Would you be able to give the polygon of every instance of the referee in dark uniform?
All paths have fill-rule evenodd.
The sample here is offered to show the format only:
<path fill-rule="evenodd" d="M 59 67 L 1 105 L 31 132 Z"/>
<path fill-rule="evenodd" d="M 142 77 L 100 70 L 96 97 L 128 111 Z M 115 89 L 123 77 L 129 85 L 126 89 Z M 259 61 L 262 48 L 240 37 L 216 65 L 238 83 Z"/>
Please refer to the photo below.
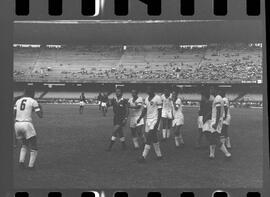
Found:
<path fill-rule="evenodd" d="M 127 122 L 128 114 L 128 104 L 127 100 L 122 97 L 122 91 L 120 88 L 116 88 L 116 98 L 113 98 L 110 105 L 111 106 L 113 107 L 114 116 L 113 119 L 114 129 L 112 135 L 110 144 L 108 148 L 107 147 L 107 151 L 111 151 L 112 148 L 117 138 L 118 136 L 122 145 L 122 149 L 126 151 L 125 136 L 124 138 L 123 128 Z"/>

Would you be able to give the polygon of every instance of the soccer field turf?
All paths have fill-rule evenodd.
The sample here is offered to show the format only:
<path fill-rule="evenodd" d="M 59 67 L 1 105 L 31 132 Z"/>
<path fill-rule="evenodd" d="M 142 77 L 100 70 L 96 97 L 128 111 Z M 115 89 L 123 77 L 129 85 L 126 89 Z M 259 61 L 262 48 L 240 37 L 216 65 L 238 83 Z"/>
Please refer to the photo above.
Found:
<path fill-rule="evenodd" d="M 263 135 L 262 122 L 263 117 L 262 109 L 231 109 L 232 121 L 229 131 L 233 148 L 231 152 L 233 156 L 231 161 L 226 161 L 222 153 L 218 150 L 215 160 L 208 160 L 208 148 L 194 149 L 197 136 L 197 114 L 198 108 L 184 108 L 185 121 L 184 132 L 185 148 L 175 150 L 173 138 L 166 142 L 161 142 L 161 147 L 164 157 L 163 161 L 156 161 L 153 148 L 145 164 L 139 164 L 136 160 L 143 150 L 133 151 L 129 128 L 125 126 L 125 135 L 127 140 L 128 150 L 122 151 L 118 141 L 111 152 L 104 151 L 109 143 L 112 131 L 112 112 L 110 108 L 106 118 L 102 116 L 97 106 L 85 106 L 84 115 L 79 115 L 77 105 L 43 105 L 44 113 L 44 119 L 34 118 L 34 124 L 38 134 L 39 155 L 36 163 L 37 167 L 36 171 L 28 171 L 19 169 L 17 165 L 19 149 L 14 149 L 14 188 L 205 188 L 209 187 L 224 188 L 257 188 L 262 186 L 263 149 L 262 140 Z M 207 145 L 206 140 L 203 145 Z"/>

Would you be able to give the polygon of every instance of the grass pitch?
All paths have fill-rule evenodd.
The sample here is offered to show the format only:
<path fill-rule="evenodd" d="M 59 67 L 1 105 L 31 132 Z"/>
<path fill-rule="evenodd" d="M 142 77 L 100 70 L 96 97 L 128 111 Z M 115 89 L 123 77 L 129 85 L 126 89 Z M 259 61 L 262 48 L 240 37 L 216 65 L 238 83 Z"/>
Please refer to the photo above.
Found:
<path fill-rule="evenodd" d="M 215 160 L 208 160 L 208 150 L 206 141 L 204 141 L 205 148 L 198 150 L 194 148 L 197 136 L 197 108 L 184 108 L 185 124 L 183 128 L 186 146 L 181 149 L 175 149 L 173 138 L 161 144 L 161 149 L 165 159 L 161 161 L 155 161 L 153 148 L 145 164 L 140 164 L 136 161 L 143 150 L 134 151 L 132 146 L 130 130 L 126 125 L 125 134 L 127 140 L 128 150 L 122 151 L 119 142 L 114 145 L 112 152 L 105 151 L 110 139 L 112 131 L 112 112 L 110 108 L 107 117 L 103 117 L 97 106 L 85 106 L 84 115 L 79 115 L 78 110 L 79 106 L 75 105 L 43 105 L 44 113 L 44 119 L 34 118 L 34 124 L 38 134 L 39 155 L 36 163 L 37 171 L 27 171 L 19 169 L 17 165 L 19 149 L 14 149 L 14 184 L 15 188 L 84 188 L 200 188 L 207 188 L 211 187 L 222 188 L 257 188 L 262 186 L 263 150 L 262 139 L 263 135 L 262 122 L 263 117 L 262 109 L 231 109 L 232 121 L 229 131 L 233 148 L 231 152 L 233 156 L 231 161 L 225 161 L 223 154 L 218 150 Z"/>

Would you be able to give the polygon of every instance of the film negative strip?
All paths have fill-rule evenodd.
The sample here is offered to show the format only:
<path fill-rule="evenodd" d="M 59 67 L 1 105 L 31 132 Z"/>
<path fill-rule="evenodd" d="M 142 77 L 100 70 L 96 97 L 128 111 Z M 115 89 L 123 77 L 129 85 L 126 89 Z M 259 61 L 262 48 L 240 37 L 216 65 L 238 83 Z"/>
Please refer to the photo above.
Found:
<path fill-rule="evenodd" d="M 156 197 L 236 197 L 240 196 L 253 197 L 262 197 L 269 196 L 269 146 L 267 80 L 267 23 L 266 6 L 268 2 L 263 0 L 85 0 L 78 1 L 65 0 L 8 0 L 1 2 L 1 16 L 4 20 L 1 41 L 1 61 L 2 65 L 1 92 L 5 96 L 1 97 L 2 125 L 0 149 L 3 160 L 0 164 L 0 197 L 135 197 L 139 196 Z"/>

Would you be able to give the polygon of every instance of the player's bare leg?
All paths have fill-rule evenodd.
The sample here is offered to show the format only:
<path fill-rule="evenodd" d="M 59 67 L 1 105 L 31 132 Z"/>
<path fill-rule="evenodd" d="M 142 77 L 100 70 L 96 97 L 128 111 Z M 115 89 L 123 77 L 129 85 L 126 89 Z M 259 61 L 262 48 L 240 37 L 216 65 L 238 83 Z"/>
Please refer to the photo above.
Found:
<path fill-rule="evenodd" d="M 25 139 L 23 140 L 22 141 L 22 145 L 20 150 L 19 161 L 19 166 L 20 168 L 24 168 L 25 167 L 25 163 L 24 165 L 27 152 L 27 148 L 26 141 Z"/>
<path fill-rule="evenodd" d="M 180 146 L 179 138 L 180 132 L 178 126 L 175 125 L 173 128 L 175 137 L 174 136 L 175 140 L 175 144 L 176 148 L 179 148 Z"/>
<path fill-rule="evenodd" d="M 123 128 L 121 125 L 120 128 L 119 127 L 118 132 L 120 140 L 122 146 L 122 150 L 126 150 L 127 149 L 125 141 L 125 138 L 123 132 Z"/>
<path fill-rule="evenodd" d="M 229 150 L 231 147 L 230 137 L 228 135 L 228 125 L 224 124 L 223 123 L 222 132 L 222 133 L 225 139 L 225 145 Z"/>
<path fill-rule="evenodd" d="M 210 159 L 214 159 L 215 157 L 215 152 L 216 144 L 214 136 L 210 131 L 205 131 L 206 137 L 209 143 L 209 157 Z"/>
<path fill-rule="evenodd" d="M 38 153 L 37 146 L 37 139 L 35 135 L 34 137 L 33 137 L 28 140 L 29 142 L 30 156 L 29 160 L 28 169 L 35 169 L 35 164 L 37 157 Z"/>
<path fill-rule="evenodd" d="M 143 131 L 143 125 L 141 125 L 137 127 L 137 135 L 141 142 L 144 144 L 146 143 L 146 137 L 144 132 Z"/>
<path fill-rule="evenodd" d="M 166 132 L 166 138 L 169 139 L 170 138 L 170 134 L 171 130 L 170 132 L 172 125 L 172 119 L 167 119 L 167 123 L 166 127 L 167 125 Z"/>
<path fill-rule="evenodd" d="M 179 125 L 177 126 L 175 126 L 175 144 L 178 149 L 179 147 L 184 145 L 184 143 L 181 127 L 183 126 Z"/>
<path fill-rule="evenodd" d="M 157 131 L 153 130 L 152 132 L 152 136 L 153 146 L 158 160 L 162 159 L 162 154 L 160 148 L 160 144 L 158 140 Z"/>
<path fill-rule="evenodd" d="M 114 128 L 111 139 L 109 146 L 106 150 L 107 151 L 111 151 L 112 148 L 115 143 L 115 142 L 117 138 L 117 134 L 120 127 L 119 125 L 115 125 Z"/>
<path fill-rule="evenodd" d="M 167 131 L 168 125 L 167 127 L 168 123 L 168 119 L 166 118 L 162 118 L 162 129 L 163 127 L 162 132 L 162 139 L 164 142 L 167 138 Z"/>
<path fill-rule="evenodd" d="M 227 149 L 225 145 L 225 137 L 224 136 L 220 136 L 220 140 L 219 142 L 217 137 L 216 140 L 220 148 L 220 149 L 228 159 L 229 158 L 231 157 L 231 154 Z"/>
<path fill-rule="evenodd" d="M 150 130 L 147 134 L 146 132 L 146 142 L 144 146 L 144 151 L 143 149 L 142 155 L 143 156 L 139 157 L 138 162 L 140 163 L 144 163 L 148 154 L 149 154 L 151 148 L 152 140 L 152 135 Z"/>
<path fill-rule="evenodd" d="M 133 144 L 135 149 L 139 149 L 139 140 L 137 135 L 137 131 L 138 127 L 134 127 L 136 128 L 131 128 L 131 132 Z"/>

